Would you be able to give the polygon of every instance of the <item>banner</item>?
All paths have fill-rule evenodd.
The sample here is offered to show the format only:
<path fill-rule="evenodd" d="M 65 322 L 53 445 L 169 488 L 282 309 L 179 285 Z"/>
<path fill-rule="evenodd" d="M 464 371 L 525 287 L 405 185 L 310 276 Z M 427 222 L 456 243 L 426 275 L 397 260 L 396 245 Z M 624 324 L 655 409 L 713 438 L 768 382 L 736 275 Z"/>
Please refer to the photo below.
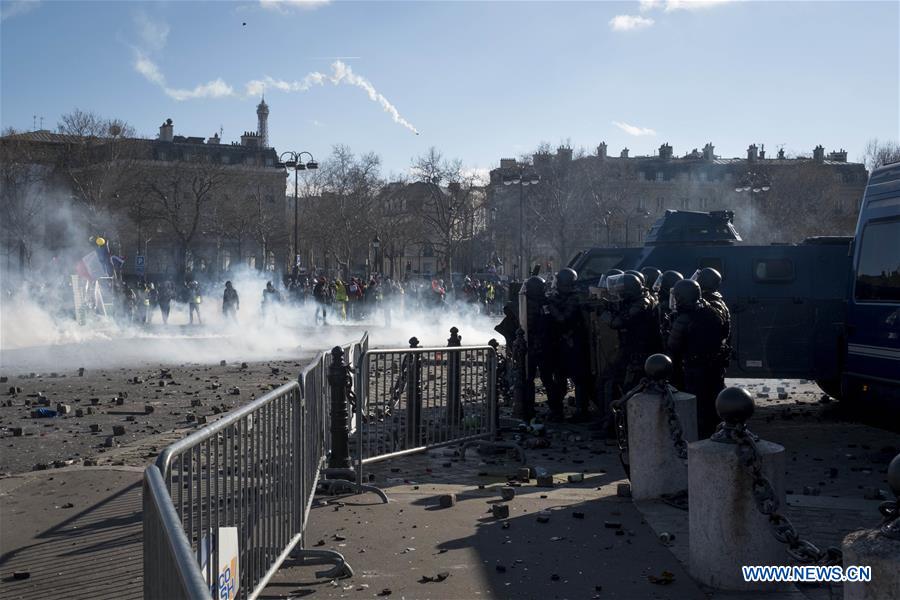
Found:
<path fill-rule="evenodd" d="M 234 527 L 220 527 L 218 531 L 218 548 L 219 560 L 217 581 L 218 585 L 217 596 L 218 600 L 232 600 L 237 598 L 240 578 L 239 573 L 239 564 L 238 529 Z"/>

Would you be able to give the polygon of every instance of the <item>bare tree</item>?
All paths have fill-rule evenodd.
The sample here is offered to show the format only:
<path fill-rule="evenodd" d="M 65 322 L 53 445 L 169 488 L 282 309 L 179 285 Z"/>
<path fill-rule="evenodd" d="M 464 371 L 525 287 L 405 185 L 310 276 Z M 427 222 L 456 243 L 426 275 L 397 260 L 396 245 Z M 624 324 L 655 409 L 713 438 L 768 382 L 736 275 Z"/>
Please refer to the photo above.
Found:
<path fill-rule="evenodd" d="M 881 141 L 876 138 L 872 138 L 867 142 L 860 160 L 864 163 L 866 167 L 870 172 L 879 167 L 888 164 L 900 161 L 900 143 L 892 140 Z"/>
<path fill-rule="evenodd" d="M 2 202 L 2 230 L 6 239 L 7 253 L 17 252 L 18 271 L 22 271 L 30 265 L 36 239 L 38 239 L 38 228 L 43 205 L 42 201 L 45 191 L 45 184 L 49 175 L 47 167 L 40 164 L 33 152 L 33 146 L 17 138 L 15 130 L 9 129 L 4 131 L 0 146 L 0 198 Z"/>
<path fill-rule="evenodd" d="M 446 275 L 449 279 L 452 272 L 454 256 L 462 243 L 473 238 L 476 225 L 476 217 L 484 203 L 484 188 L 478 184 L 477 174 L 464 170 L 460 160 L 447 160 L 435 147 L 413 161 L 412 174 L 424 192 L 424 200 L 417 216 L 421 221 L 426 237 L 443 257 Z"/>
<path fill-rule="evenodd" d="M 134 130 L 121 119 L 105 119 L 94 113 L 76 109 L 70 113 L 63 115 L 58 124 L 58 133 L 64 135 L 62 151 L 58 155 L 58 168 L 68 178 L 74 193 L 72 197 L 86 209 L 88 223 L 91 228 L 99 227 L 106 219 L 104 214 L 122 187 L 126 185 L 132 169 L 133 153 L 135 146 L 130 138 L 134 138 Z"/>
<path fill-rule="evenodd" d="M 178 274 L 183 277 L 187 269 L 187 262 L 211 204 L 221 200 L 218 195 L 225 181 L 225 170 L 219 165 L 207 163 L 199 163 L 145 174 L 143 181 L 149 200 L 149 206 L 152 216 L 167 225 L 175 240 L 175 262 Z"/>

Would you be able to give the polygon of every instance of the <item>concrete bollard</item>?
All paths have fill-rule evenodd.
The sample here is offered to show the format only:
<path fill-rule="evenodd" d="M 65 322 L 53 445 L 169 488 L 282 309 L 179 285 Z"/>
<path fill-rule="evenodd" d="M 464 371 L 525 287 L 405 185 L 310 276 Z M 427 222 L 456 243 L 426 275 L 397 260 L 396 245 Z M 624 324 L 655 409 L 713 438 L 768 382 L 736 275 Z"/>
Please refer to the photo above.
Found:
<path fill-rule="evenodd" d="M 845 537 L 842 544 L 843 562 L 845 573 L 849 566 L 871 566 L 871 582 L 843 582 L 844 600 L 875 600 L 900 598 L 900 453 L 891 462 L 888 469 L 888 483 L 895 496 L 895 500 L 883 502 L 879 508 L 886 519 L 883 525 L 875 529 L 854 531 Z"/>
<path fill-rule="evenodd" d="M 741 566 L 786 564 L 786 549 L 773 535 L 766 516 L 758 511 L 752 493 L 752 478 L 747 468 L 739 463 L 734 440 L 727 432 L 742 427 L 754 410 L 753 398 L 741 388 L 726 388 L 716 400 L 716 409 L 726 426 L 710 439 L 690 443 L 688 448 L 689 530 L 689 569 L 692 576 L 703 585 L 722 590 L 750 590 L 759 591 L 785 589 L 788 585 L 780 583 L 744 582 Z M 756 444 L 763 476 L 768 479 L 781 506 L 785 506 L 784 480 L 785 454 L 783 446 L 759 439 Z"/>
<path fill-rule="evenodd" d="M 664 406 L 666 382 L 672 371 L 672 362 L 666 355 L 658 354 L 648 358 L 645 364 L 645 372 L 656 384 L 628 399 L 626 407 L 627 417 L 630 478 L 633 498 L 637 500 L 657 498 L 665 494 L 679 492 L 688 488 L 688 471 L 686 461 L 679 457 L 674 446 L 667 412 Z M 672 395 L 676 414 L 681 425 L 683 439 L 688 442 L 697 441 L 696 396 L 676 391 Z"/>

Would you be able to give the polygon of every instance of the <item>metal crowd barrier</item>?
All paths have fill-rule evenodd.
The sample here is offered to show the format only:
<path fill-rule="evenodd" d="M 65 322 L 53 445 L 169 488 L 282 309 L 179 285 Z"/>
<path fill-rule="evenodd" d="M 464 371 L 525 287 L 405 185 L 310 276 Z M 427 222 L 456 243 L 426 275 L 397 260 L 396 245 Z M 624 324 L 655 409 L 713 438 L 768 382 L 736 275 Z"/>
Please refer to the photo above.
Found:
<path fill-rule="evenodd" d="M 303 535 L 330 443 L 328 429 L 329 401 L 326 362 L 326 352 L 304 369 L 297 381 L 287 383 L 168 447 L 144 473 L 144 598 L 256 598 L 288 555 L 335 563 L 336 567 L 316 574 L 327 578 L 353 574 L 341 555 L 332 551 L 303 549 Z M 221 528 L 236 528 L 236 562 L 228 563 L 231 557 L 220 556 L 220 545 L 227 537 Z M 349 350 L 361 355 L 368 342 L 366 336 Z M 223 559 L 232 568 L 221 574 L 219 567 Z"/>
<path fill-rule="evenodd" d="M 358 482 L 362 483 L 363 465 L 448 445 L 481 443 L 495 436 L 497 429 L 496 351 L 490 346 L 453 347 L 376 350 L 364 352 L 360 358 L 356 382 L 357 405 L 356 410 L 357 425 L 351 452 L 355 459 Z"/>

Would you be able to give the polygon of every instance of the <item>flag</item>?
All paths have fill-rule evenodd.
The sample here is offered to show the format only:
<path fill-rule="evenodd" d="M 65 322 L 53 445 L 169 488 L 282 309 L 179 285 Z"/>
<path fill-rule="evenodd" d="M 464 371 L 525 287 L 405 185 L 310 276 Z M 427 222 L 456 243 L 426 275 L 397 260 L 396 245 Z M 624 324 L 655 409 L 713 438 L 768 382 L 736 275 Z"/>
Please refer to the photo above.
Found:
<path fill-rule="evenodd" d="M 94 280 L 107 275 L 106 269 L 100 260 L 97 253 L 92 251 L 83 257 L 76 265 L 76 271 L 83 279 Z"/>

